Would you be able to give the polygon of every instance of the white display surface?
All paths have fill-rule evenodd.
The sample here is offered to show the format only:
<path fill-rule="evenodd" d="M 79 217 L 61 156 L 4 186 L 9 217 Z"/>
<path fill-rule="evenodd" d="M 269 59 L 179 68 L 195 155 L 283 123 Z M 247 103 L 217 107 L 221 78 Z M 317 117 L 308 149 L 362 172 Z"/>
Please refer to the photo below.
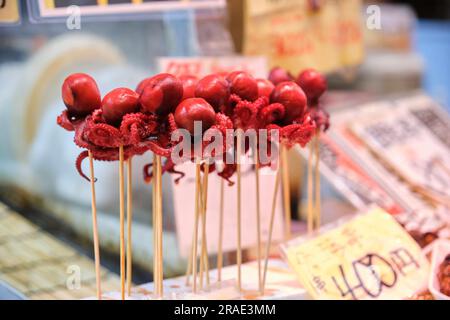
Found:
<path fill-rule="evenodd" d="M 279 259 L 270 259 L 268 265 L 265 295 L 261 297 L 258 293 L 258 275 L 257 262 L 251 262 L 242 265 L 242 294 L 237 291 L 235 282 L 236 274 L 236 266 L 229 266 L 222 269 L 222 284 L 219 288 L 217 281 L 217 270 L 210 270 L 211 285 L 209 290 L 205 290 L 193 295 L 191 286 L 186 286 L 186 276 L 164 280 L 164 299 L 171 300 L 183 299 L 206 300 L 212 299 L 217 300 L 235 300 L 239 299 L 246 300 L 301 300 L 308 299 L 307 291 L 300 284 L 296 276 L 287 265 L 286 263 Z M 126 298 L 128 300 L 152 300 L 157 299 L 154 294 L 154 288 L 153 283 L 149 283 L 133 288 L 131 296 Z M 120 292 L 103 293 L 103 299 L 120 300 Z"/>

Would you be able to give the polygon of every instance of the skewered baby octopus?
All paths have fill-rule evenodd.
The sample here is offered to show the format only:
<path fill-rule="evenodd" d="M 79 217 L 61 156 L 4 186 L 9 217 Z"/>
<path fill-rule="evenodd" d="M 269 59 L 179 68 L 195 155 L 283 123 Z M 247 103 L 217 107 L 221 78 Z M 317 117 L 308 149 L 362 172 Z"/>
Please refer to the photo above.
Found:
<path fill-rule="evenodd" d="M 320 73 L 313 69 L 307 69 L 299 74 L 296 80 L 297 84 L 303 89 L 307 97 L 309 110 L 312 118 L 315 122 L 318 129 L 324 131 L 328 130 L 330 123 L 329 119 L 330 117 L 328 113 L 324 110 L 320 103 L 320 99 L 326 91 L 328 86 L 325 77 Z"/>
<path fill-rule="evenodd" d="M 57 119 L 57 123 L 67 130 L 75 132 L 74 140 L 76 145 L 90 151 L 95 160 L 108 161 L 118 160 L 119 156 L 118 148 L 122 145 L 124 149 L 124 158 L 127 159 L 132 156 L 142 154 L 148 150 L 167 156 L 170 155 L 170 148 L 157 137 L 162 134 L 160 120 L 155 114 L 142 112 L 142 108 L 139 95 L 131 89 L 123 88 L 114 89 L 101 100 L 99 91 L 94 79 L 85 74 L 73 74 L 64 81 L 62 88 L 63 100 L 67 108 Z M 88 180 L 90 179 L 82 172 L 81 163 L 88 155 L 88 151 L 82 151 L 76 161 L 76 167 L 81 176 Z"/>
<path fill-rule="evenodd" d="M 237 71 L 229 74 L 226 78 L 229 84 L 230 90 L 230 95 L 227 103 L 220 108 L 233 120 L 234 127 L 245 130 L 252 129 L 268 129 L 268 141 L 260 141 L 258 138 L 258 145 L 263 144 L 269 144 L 275 142 L 270 135 L 270 130 L 278 130 L 280 139 L 276 143 L 280 142 L 285 144 L 289 147 L 298 144 L 305 146 L 314 134 L 315 125 L 307 111 L 307 99 L 305 94 L 299 86 L 292 81 L 285 81 L 280 83 L 275 87 L 270 81 L 263 79 L 255 79 L 245 72 Z M 245 153 L 250 148 L 246 143 L 245 148 Z M 268 151 L 272 148 L 267 148 Z"/>
<path fill-rule="evenodd" d="M 274 87 L 270 96 L 270 103 L 266 97 L 265 104 L 259 109 L 258 116 L 259 127 L 269 130 L 279 130 L 280 142 L 290 148 L 298 143 L 303 147 L 308 143 L 314 134 L 316 126 L 306 107 L 306 97 L 304 92 L 298 85 L 291 81 L 286 81 L 280 83 Z"/>
<path fill-rule="evenodd" d="M 195 77 L 184 76 L 182 80 L 183 93 L 182 96 L 185 97 L 167 117 L 167 136 L 170 137 L 180 129 L 184 129 L 188 131 L 191 136 L 191 149 L 189 155 L 183 153 L 181 148 L 181 154 L 177 154 L 179 159 L 183 161 L 193 160 L 195 157 L 206 158 L 214 158 L 220 156 L 226 152 L 226 129 L 233 129 L 233 125 L 229 118 L 220 112 L 216 113 L 219 109 L 224 100 L 221 94 L 228 95 L 228 88 L 222 86 L 221 79 L 211 75 L 206 80 L 202 79 L 199 83 L 195 83 Z M 175 169 L 176 164 L 173 159 L 169 157 L 161 170 L 164 172 L 175 173 L 181 175 L 175 180 L 176 184 L 185 174 Z M 216 136 L 221 134 L 223 144 L 214 148 L 208 148 Z M 149 164 L 144 167 L 144 178 L 147 182 L 151 180 L 152 174 L 149 170 L 152 165 Z M 172 146 L 178 145 L 182 146 L 182 135 L 179 135 L 179 139 L 172 142 Z M 201 123 L 201 131 L 195 132 L 195 122 Z M 201 145 L 202 154 L 199 155 L 197 149 Z M 215 169 L 214 164 L 210 168 Z M 193 93 L 196 97 L 192 97 Z M 195 84 L 195 91 L 193 87 Z"/>

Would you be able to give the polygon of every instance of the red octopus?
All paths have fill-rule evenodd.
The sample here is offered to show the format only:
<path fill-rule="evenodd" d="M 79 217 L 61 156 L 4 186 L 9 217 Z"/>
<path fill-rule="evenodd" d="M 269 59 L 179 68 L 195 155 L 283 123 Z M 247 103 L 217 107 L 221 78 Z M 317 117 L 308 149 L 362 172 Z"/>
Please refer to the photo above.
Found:
<path fill-rule="evenodd" d="M 188 98 L 180 103 L 175 109 L 175 113 L 168 116 L 169 131 L 171 135 L 180 129 L 185 129 L 189 133 L 189 137 L 193 143 L 189 155 L 179 154 L 180 158 L 186 161 L 191 160 L 198 156 L 204 159 L 217 158 L 226 152 L 226 138 L 227 130 L 233 129 L 233 125 L 230 119 L 222 113 L 216 113 L 211 105 L 204 98 Z M 163 172 L 176 173 L 181 175 L 175 180 L 176 184 L 185 174 L 175 169 L 176 164 L 169 157 L 162 169 Z M 212 138 L 218 135 L 222 135 L 223 144 L 219 150 L 213 148 L 211 153 L 207 153 L 208 147 L 212 142 Z M 153 164 L 147 164 L 144 169 L 144 178 L 147 182 L 151 180 L 152 174 L 149 170 Z M 200 132 L 195 131 L 194 122 L 200 122 L 202 127 Z M 201 145 L 202 154 L 197 155 L 196 148 Z M 212 164 L 210 167 L 210 172 L 214 171 L 216 165 Z M 180 140 L 173 142 L 174 146 L 181 142 L 181 137 Z"/>
<path fill-rule="evenodd" d="M 142 97 L 132 90 L 125 88 L 115 89 L 106 95 L 100 103 L 100 94 L 94 79 L 84 74 L 73 74 L 66 79 L 62 87 L 63 100 L 67 108 L 57 119 L 57 123 L 67 130 L 75 132 L 74 140 L 76 145 L 90 151 L 95 160 L 108 161 L 119 160 L 119 147 L 123 146 L 125 159 L 135 155 L 140 155 L 150 150 L 163 156 L 170 156 L 170 146 L 167 140 L 161 139 L 164 134 L 165 125 L 161 125 L 161 119 L 155 114 L 142 112 Z M 81 171 L 81 163 L 88 155 L 88 151 L 83 151 L 76 160 L 76 167 L 81 176 L 89 180 L 87 176 Z M 152 81 L 153 88 L 158 86 Z"/>
<path fill-rule="evenodd" d="M 203 151 L 210 143 L 207 138 L 212 136 L 215 131 L 225 137 L 227 129 L 232 129 L 234 124 L 223 114 L 219 112 L 229 96 L 229 90 L 227 82 L 223 78 L 216 75 L 211 75 L 197 81 L 196 77 L 185 75 L 180 77 L 182 90 L 181 94 L 182 98 L 177 105 L 173 107 L 167 117 L 167 126 L 166 137 L 170 138 L 175 131 L 179 129 L 185 129 L 192 135 L 202 135 L 200 139 Z M 174 161 L 169 156 L 162 169 L 164 172 L 175 173 L 181 175 L 174 182 L 178 182 L 185 174 L 176 170 Z M 201 154 L 202 158 L 216 157 L 225 152 L 226 143 L 224 138 L 224 145 L 222 149 L 218 151 L 214 150 L 212 154 Z M 149 164 L 144 167 L 144 179 L 149 182 L 152 177 L 152 173 L 148 171 L 153 165 Z M 195 120 L 201 122 L 202 126 L 201 132 L 195 132 L 194 127 Z M 195 153 L 195 148 L 199 146 L 194 144 L 190 156 L 185 160 L 192 160 Z M 181 140 L 172 142 L 172 146 L 177 145 Z M 176 96 L 180 95 L 177 88 Z M 142 88 L 137 90 L 145 91 Z M 143 86 L 142 82 L 139 87 Z"/>
<path fill-rule="evenodd" d="M 320 99 L 326 91 L 328 86 L 325 77 L 320 73 L 313 69 L 306 69 L 298 75 L 296 81 L 299 86 L 303 89 L 307 97 L 308 101 L 308 105 L 312 119 L 316 122 L 317 128 L 324 131 L 328 130 L 330 124 L 329 119 L 329 115 L 320 104 Z"/>
<path fill-rule="evenodd" d="M 246 72 L 238 71 L 223 75 L 213 74 L 198 80 L 191 76 L 184 76 L 179 79 L 169 74 L 159 74 L 143 80 L 135 91 L 125 88 L 117 88 L 106 95 L 102 100 L 96 83 L 90 76 L 83 74 L 73 74 L 66 79 L 62 88 L 63 100 L 67 108 L 57 119 L 58 124 L 67 130 L 75 132 L 75 142 L 79 147 L 89 150 L 95 160 L 110 161 L 118 160 L 118 147 L 123 146 L 125 159 L 142 154 L 149 150 L 167 159 L 162 168 L 163 172 L 180 174 L 176 181 L 180 180 L 184 174 L 176 170 L 174 160 L 170 157 L 180 141 L 172 141 L 172 136 L 178 129 L 185 129 L 193 136 L 194 143 L 201 135 L 200 143 L 195 143 L 188 158 L 192 160 L 196 155 L 196 148 L 200 145 L 206 151 L 213 141 L 214 133 L 219 133 L 223 139 L 223 146 L 212 150 L 211 155 L 204 152 L 199 156 L 204 159 L 230 158 L 228 129 L 279 129 L 281 142 L 290 147 L 296 144 L 305 145 L 311 138 L 315 129 L 315 120 L 321 123 L 316 111 L 316 119 L 312 119 L 307 109 L 307 104 L 319 106 L 318 98 L 326 88 L 322 90 L 317 89 L 319 81 L 316 77 L 309 78 L 303 75 L 298 81 L 305 87 L 305 92 L 292 81 L 282 81 L 275 86 L 268 80 L 254 78 Z M 224 169 L 217 174 L 231 183 L 230 179 L 236 169 L 236 165 L 224 162 Z M 80 174 L 87 179 L 81 169 L 82 160 L 88 156 L 88 151 L 83 151 L 77 159 L 76 166 Z M 151 179 L 150 165 L 144 166 L 144 177 L 147 182 Z M 195 121 L 202 122 L 202 130 L 196 133 L 194 125 Z M 210 163 L 210 172 L 216 171 L 217 167 L 216 163 Z M 267 141 L 259 141 L 258 144 L 272 143 L 270 135 Z M 281 70 L 278 70 L 278 79 L 282 78 Z M 246 144 L 245 153 L 249 149 Z M 291 76 L 286 73 L 285 78 Z"/>

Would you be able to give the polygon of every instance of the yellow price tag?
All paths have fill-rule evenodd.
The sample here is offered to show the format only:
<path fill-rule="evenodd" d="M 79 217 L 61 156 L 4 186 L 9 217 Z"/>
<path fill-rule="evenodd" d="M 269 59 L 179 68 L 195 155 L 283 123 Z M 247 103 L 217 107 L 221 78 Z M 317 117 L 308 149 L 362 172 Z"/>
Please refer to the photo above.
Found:
<path fill-rule="evenodd" d="M 364 214 L 360 215 L 348 222 L 312 239 L 296 245 L 295 242 L 288 243 L 284 250 L 290 265 L 296 272 L 301 282 L 312 297 L 316 299 L 401 299 L 409 297 L 426 286 L 429 269 L 429 264 L 418 245 L 395 220 L 392 216 L 381 209 L 375 208 Z"/>
<path fill-rule="evenodd" d="M 0 23 L 15 23 L 19 22 L 20 19 L 19 10 L 18 0 L 0 0 Z"/>

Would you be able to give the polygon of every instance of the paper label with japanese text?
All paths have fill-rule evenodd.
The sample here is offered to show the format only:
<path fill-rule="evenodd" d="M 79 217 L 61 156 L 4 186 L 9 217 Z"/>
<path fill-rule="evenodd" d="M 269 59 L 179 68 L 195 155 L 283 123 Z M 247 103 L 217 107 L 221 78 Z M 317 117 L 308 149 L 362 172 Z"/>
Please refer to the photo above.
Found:
<path fill-rule="evenodd" d="M 266 78 L 268 71 L 266 58 L 258 56 L 253 57 L 233 56 L 222 56 L 220 57 L 161 57 L 157 59 L 158 68 L 160 72 L 170 73 L 178 76 L 187 74 L 196 76 L 200 78 L 213 73 L 229 72 L 231 71 L 238 70 L 245 71 L 251 74 L 256 78 Z"/>
<path fill-rule="evenodd" d="M 406 108 L 393 108 L 387 118 L 383 113 L 352 123 L 350 128 L 376 155 L 390 167 L 413 188 L 421 188 L 427 192 L 431 192 L 436 197 L 450 197 L 450 153 L 447 147 L 431 133 L 425 125 Z"/>
<path fill-rule="evenodd" d="M 368 146 L 367 142 L 355 133 L 352 128 L 354 123 L 367 123 L 374 119 L 379 119 L 381 115 L 396 114 L 397 110 L 406 110 L 406 115 L 415 117 L 419 121 L 421 129 L 427 131 L 440 148 L 449 150 L 450 140 L 448 133 L 450 129 L 450 119 L 447 113 L 443 110 L 429 97 L 421 92 L 413 92 L 392 98 L 387 97 L 382 100 L 371 102 L 358 101 L 332 113 L 333 124 L 328 132 L 328 136 L 356 163 L 392 197 L 405 211 L 396 215 L 396 219 L 410 232 L 417 234 L 435 233 L 440 234 L 447 234 L 450 226 L 449 211 L 442 207 L 438 210 L 422 197 L 415 193 L 409 184 L 397 174 L 394 165 L 386 166 L 390 161 L 380 161 L 380 157 Z M 428 149 L 421 143 L 416 146 L 425 154 Z M 351 194 L 345 191 L 340 193 L 352 201 Z M 394 155 L 386 151 L 382 157 L 388 158 Z M 384 208 L 378 201 L 373 202 Z"/>
<path fill-rule="evenodd" d="M 379 208 L 372 208 L 368 212 L 358 215 L 345 223 L 327 230 L 313 238 L 307 238 L 303 240 L 295 239 L 283 246 L 283 251 L 290 265 L 297 274 L 302 284 L 314 299 L 341 299 L 348 300 L 375 299 L 403 299 L 409 297 L 426 286 L 429 270 L 429 264 L 418 245 L 391 215 Z"/>
<path fill-rule="evenodd" d="M 347 197 L 347 198 L 356 208 L 360 209 L 365 208 L 369 205 L 374 203 L 392 214 L 402 213 L 405 209 L 398 204 L 367 172 L 347 154 L 343 151 L 341 147 L 326 134 L 320 135 L 320 169 L 322 173 L 334 186 L 338 190 Z M 302 149 L 298 148 L 299 152 L 305 154 L 305 159 L 308 159 L 309 151 L 307 148 Z"/>

